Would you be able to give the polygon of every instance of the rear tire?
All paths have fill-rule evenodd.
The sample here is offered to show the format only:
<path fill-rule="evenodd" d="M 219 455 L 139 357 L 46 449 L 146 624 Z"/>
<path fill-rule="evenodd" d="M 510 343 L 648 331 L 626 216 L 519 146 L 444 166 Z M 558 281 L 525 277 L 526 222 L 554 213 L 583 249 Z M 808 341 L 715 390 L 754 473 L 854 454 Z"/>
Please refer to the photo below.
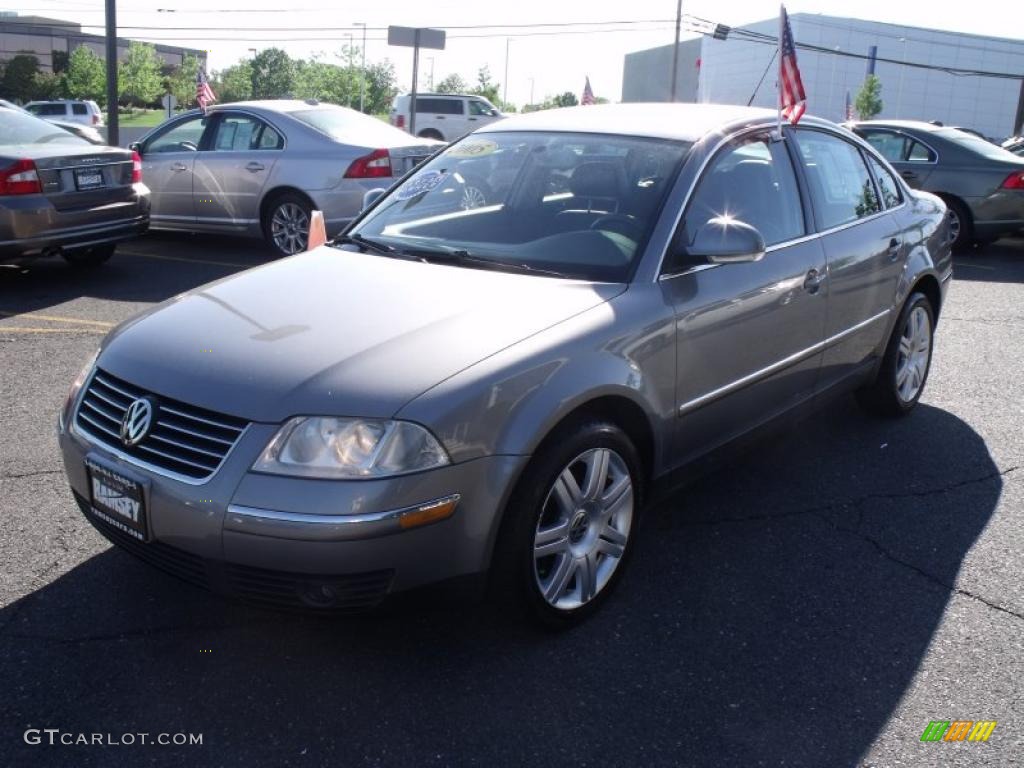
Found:
<path fill-rule="evenodd" d="M 967 250 L 974 243 L 973 219 L 967 206 L 954 197 L 942 196 L 948 210 L 947 214 L 950 218 L 950 227 L 952 239 L 952 250 L 960 252 Z"/>
<path fill-rule="evenodd" d="M 285 192 L 272 199 L 265 207 L 262 224 L 265 239 L 268 245 L 280 256 L 289 256 L 307 250 L 312 208 L 310 202 L 303 196 L 293 192 Z"/>
<path fill-rule="evenodd" d="M 934 309 L 924 293 L 915 292 L 907 300 L 893 329 L 880 367 L 874 381 L 857 392 L 857 400 L 868 412 L 878 416 L 892 418 L 906 415 L 916 406 L 923 392 L 930 368 L 934 334 Z"/>
<path fill-rule="evenodd" d="M 421 138 L 431 139 L 443 141 L 444 139 L 440 132 L 434 129 L 426 129 L 416 134 Z"/>
<path fill-rule="evenodd" d="M 625 570 L 633 549 L 642 497 L 642 475 L 639 455 L 626 434 L 616 425 L 600 418 L 570 423 L 546 441 L 527 466 L 508 503 L 495 551 L 491 588 L 498 600 L 546 627 L 562 629 L 574 626 L 589 617 L 607 600 Z"/>
<path fill-rule="evenodd" d="M 107 244 L 94 246 L 89 248 L 62 252 L 63 258 L 72 266 L 78 268 L 93 268 L 109 260 L 113 255 L 116 249 L 116 244 Z"/>

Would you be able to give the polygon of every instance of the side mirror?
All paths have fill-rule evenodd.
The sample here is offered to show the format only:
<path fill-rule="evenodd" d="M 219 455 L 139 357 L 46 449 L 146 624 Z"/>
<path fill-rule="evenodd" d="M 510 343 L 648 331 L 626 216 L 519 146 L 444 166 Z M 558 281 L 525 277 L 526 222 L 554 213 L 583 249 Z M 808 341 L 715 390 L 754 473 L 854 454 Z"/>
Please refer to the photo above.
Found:
<path fill-rule="evenodd" d="M 381 197 L 385 194 L 387 190 L 382 188 L 375 188 L 364 193 L 360 210 L 365 211 L 377 201 Z"/>
<path fill-rule="evenodd" d="M 765 243 L 761 234 L 753 227 L 739 220 L 724 216 L 719 216 L 709 220 L 699 229 L 692 245 L 687 250 L 689 255 L 702 257 L 712 264 L 722 264 L 760 261 L 765 255 Z"/>
<path fill-rule="evenodd" d="M 137 152 L 141 157 L 142 153 L 142 146 L 140 142 L 133 142 L 128 145 L 127 149 Z"/>

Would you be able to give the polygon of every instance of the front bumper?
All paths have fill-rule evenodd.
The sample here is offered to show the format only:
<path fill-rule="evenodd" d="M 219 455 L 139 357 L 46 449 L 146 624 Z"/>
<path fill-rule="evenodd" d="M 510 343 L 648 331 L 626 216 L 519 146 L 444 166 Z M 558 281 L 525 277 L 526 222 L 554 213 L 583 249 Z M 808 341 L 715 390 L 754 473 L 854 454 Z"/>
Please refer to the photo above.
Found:
<path fill-rule="evenodd" d="M 255 474 L 247 471 L 276 429 L 275 425 L 251 424 L 217 472 L 204 483 L 189 483 L 147 470 L 86 438 L 70 426 L 59 435 L 66 474 L 85 517 L 111 541 L 154 565 L 191 582 L 226 595 L 273 605 L 331 610 L 361 607 L 380 601 L 389 594 L 486 571 L 505 498 L 527 457 L 491 456 L 427 472 L 384 480 L 332 481 Z M 143 543 L 105 523 L 91 512 L 85 457 L 143 483 L 151 540 Z M 425 504 L 460 495 L 451 517 L 408 530 L 401 527 L 402 515 Z"/>

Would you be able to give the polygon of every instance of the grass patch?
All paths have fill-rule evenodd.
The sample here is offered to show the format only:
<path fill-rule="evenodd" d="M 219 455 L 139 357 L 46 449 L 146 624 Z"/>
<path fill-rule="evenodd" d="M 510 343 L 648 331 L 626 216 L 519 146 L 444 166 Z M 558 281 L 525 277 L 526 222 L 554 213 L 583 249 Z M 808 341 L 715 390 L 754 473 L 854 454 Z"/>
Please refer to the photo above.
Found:
<path fill-rule="evenodd" d="M 153 127 L 158 125 L 166 120 L 166 111 L 162 109 L 158 110 L 148 110 L 138 109 L 130 113 L 123 113 L 119 115 L 119 125 L 122 127 Z"/>

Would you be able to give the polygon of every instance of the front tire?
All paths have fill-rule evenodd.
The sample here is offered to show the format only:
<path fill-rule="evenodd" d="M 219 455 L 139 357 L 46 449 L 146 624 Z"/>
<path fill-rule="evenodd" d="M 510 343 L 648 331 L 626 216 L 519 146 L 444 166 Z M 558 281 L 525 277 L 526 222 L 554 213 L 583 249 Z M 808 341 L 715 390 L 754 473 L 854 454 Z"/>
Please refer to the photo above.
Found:
<path fill-rule="evenodd" d="M 859 402 L 871 413 L 885 417 L 898 417 L 908 414 L 917 404 L 923 392 L 930 368 L 934 333 L 934 309 L 926 296 L 918 292 L 912 294 L 905 303 L 888 343 L 884 357 L 875 380 L 857 393 Z"/>
<path fill-rule="evenodd" d="M 628 436 L 615 424 L 602 420 L 588 420 L 570 425 L 549 439 L 530 462 L 509 503 L 495 555 L 495 581 L 503 599 L 524 609 L 531 618 L 549 627 L 564 628 L 580 623 L 601 607 L 619 581 L 631 555 L 642 497 L 642 476 L 638 454 Z"/>
<path fill-rule="evenodd" d="M 308 200 L 298 194 L 289 192 L 277 196 L 267 205 L 263 219 L 264 236 L 268 245 L 280 256 L 289 256 L 307 250 L 312 208 Z"/>

